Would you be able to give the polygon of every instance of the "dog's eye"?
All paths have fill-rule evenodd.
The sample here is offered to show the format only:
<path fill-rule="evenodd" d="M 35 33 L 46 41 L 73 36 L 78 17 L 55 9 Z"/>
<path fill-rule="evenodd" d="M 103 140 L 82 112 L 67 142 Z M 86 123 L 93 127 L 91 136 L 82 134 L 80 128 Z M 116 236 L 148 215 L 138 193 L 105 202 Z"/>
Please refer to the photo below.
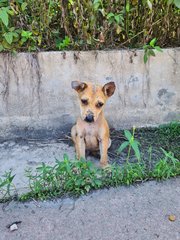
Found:
<path fill-rule="evenodd" d="M 101 108 L 104 104 L 102 102 L 98 102 L 96 105 L 97 108 Z"/>
<path fill-rule="evenodd" d="M 86 99 L 81 99 L 82 104 L 84 105 L 88 105 L 88 100 Z"/>

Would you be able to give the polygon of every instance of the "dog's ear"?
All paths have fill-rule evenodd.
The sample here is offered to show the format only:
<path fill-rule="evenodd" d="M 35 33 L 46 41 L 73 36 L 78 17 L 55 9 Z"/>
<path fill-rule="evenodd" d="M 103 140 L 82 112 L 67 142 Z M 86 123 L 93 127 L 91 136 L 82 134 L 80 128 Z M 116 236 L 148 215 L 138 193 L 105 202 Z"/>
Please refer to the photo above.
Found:
<path fill-rule="evenodd" d="M 76 81 L 72 81 L 71 83 L 71 87 L 77 91 L 77 92 L 81 92 L 85 90 L 86 87 L 87 89 L 87 84 L 84 82 Z"/>
<path fill-rule="evenodd" d="M 114 82 L 110 82 L 106 84 L 105 84 L 102 89 L 103 92 L 105 96 L 109 97 L 113 95 L 116 87 Z"/>

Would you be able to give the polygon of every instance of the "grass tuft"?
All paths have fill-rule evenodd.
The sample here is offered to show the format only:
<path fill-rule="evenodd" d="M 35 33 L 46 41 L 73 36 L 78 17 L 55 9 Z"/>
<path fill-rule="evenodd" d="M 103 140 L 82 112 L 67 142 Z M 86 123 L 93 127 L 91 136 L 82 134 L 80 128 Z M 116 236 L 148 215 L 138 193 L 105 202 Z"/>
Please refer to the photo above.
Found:
<path fill-rule="evenodd" d="M 28 200 L 33 198 L 42 200 L 47 199 L 51 199 L 52 197 L 73 196 L 79 196 L 87 193 L 93 190 L 98 189 L 104 188 L 115 187 L 122 185 L 128 185 L 150 179 L 162 180 L 166 179 L 180 175 L 180 162 L 174 157 L 172 153 L 165 152 L 166 154 L 164 158 L 159 160 L 151 172 L 143 162 L 133 163 L 126 162 L 122 167 L 116 164 L 111 165 L 104 169 L 96 168 L 92 162 L 82 160 L 80 161 L 70 161 L 65 154 L 63 162 L 57 160 L 55 166 L 52 167 L 44 164 L 42 166 L 38 167 L 35 174 L 29 173 L 28 177 L 30 181 L 30 192 L 22 195 L 19 198 L 20 201 Z"/>

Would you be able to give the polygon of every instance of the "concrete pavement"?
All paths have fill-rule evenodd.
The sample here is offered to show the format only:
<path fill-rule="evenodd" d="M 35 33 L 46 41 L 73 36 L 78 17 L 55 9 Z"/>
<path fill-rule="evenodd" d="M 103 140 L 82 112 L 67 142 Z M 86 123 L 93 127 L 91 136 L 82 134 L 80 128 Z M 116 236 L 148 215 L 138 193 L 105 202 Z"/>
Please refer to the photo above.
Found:
<path fill-rule="evenodd" d="M 81 197 L 78 199 L 73 199 L 67 198 L 63 200 L 59 199 L 55 201 L 37 202 L 34 201 L 26 203 L 22 203 L 12 202 L 0 205 L 0 240 L 90 240 L 176 240 L 180 240 L 180 178 L 159 182 L 151 181 L 135 186 L 114 188 L 96 191 L 86 196 Z M 22 221 L 18 226 L 18 230 L 11 232 L 6 226 L 15 221 Z M 176 215 L 176 219 L 173 223 L 167 218 L 171 214 Z"/>

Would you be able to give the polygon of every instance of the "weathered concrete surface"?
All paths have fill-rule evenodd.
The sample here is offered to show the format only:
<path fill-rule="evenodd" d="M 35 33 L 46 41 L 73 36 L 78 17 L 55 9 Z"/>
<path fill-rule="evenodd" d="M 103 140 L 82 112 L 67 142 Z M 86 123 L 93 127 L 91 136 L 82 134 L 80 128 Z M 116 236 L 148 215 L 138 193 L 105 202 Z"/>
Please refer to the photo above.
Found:
<path fill-rule="evenodd" d="M 75 151 L 73 146 L 69 146 L 61 141 L 47 140 L 49 141 L 16 141 L 18 142 L 12 141 L 7 141 L 3 143 L 0 143 L 0 178 L 2 178 L 5 172 L 11 170 L 13 175 L 15 174 L 15 178 L 14 178 L 13 182 L 16 188 L 16 192 L 19 194 L 26 192 L 30 190 L 29 188 L 28 179 L 25 174 L 27 169 L 32 169 L 33 171 L 43 163 L 54 166 L 56 159 L 63 160 L 63 155 L 68 153 L 69 158 L 73 160 L 75 159 Z M 87 159 L 93 161 L 99 167 L 99 159 L 96 159 L 88 155 Z M 3 196 L 0 190 L 0 199 Z"/>
<path fill-rule="evenodd" d="M 31 202 L 22 204 L 14 202 L 0 205 L 0 240 L 36 240 L 111 240 L 172 240 L 180 240 L 180 178 L 159 183 L 152 181 L 137 186 L 125 187 L 120 187 L 116 189 L 103 190 L 94 192 L 94 193 L 76 200 L 70 199 L 59 200 L 52 202 Z M 15 221 L 23 221 L 18 226 L 19 230 L 11 232 L 5 227 Z M 173 222 L 169 221 L 168 216 L 173 213 L 177 219 Z"/>
<path fill-rule="evenodd" d="M 55 142 L 51 141 L 45 142 L 16 142 L 11 141 L 0 144 L 0 177 L 2 177 L 6 171 L 12 170 L 12 174 L 16 176 L 15 177 L 13 182 L 16 187 L 16 191 L 20 194 L 29 190 L 28 185 L 28 179 L 25 175 L 25 170 L 30 169 L 35 170 L 39 166 L 43 163 L 51 165 L 55 165 L 55 159 L 63 160 L 63 156 L 66 152 L 70 158 L 70 159 L 74 159 L 75 154 L 74 147 L 69 147 L 68 145 L 61 142 Z M 0 193 L 0 198 L 2 197 Z"/>
<path fill-rule="evenodd" d="M 139 126 L 154 125 L 171 121 L 176 119 L 180 119 L 180 83 L 180 48 L 174 49 L 164 49 L 162 53 L 157 53 L 155 57 L 151 57 L 146 66 L 143 62 L 143 50 L 131 51 L 102 51 L 74 52 L 70 51 L 65 53 L 61 52 L 44 52 L 36 54 L 20 53 L 15 57 L 8 54 L 0 54 L 0 138 L 23 137 L 46 137 L 50 135 L 54 137 L 60 134 L 62 129 L 69 130 L 79 113 L 79 109 L 75 93 L 71 88 L 71 80 L 91 81 L 104 84 L 109 81 L 115 81 L 117 88 L 115 95 L 109 101 L 106 107 L 106 115 L 112 127 L 119 128 L 129 127 L 133 125 Z"/>

